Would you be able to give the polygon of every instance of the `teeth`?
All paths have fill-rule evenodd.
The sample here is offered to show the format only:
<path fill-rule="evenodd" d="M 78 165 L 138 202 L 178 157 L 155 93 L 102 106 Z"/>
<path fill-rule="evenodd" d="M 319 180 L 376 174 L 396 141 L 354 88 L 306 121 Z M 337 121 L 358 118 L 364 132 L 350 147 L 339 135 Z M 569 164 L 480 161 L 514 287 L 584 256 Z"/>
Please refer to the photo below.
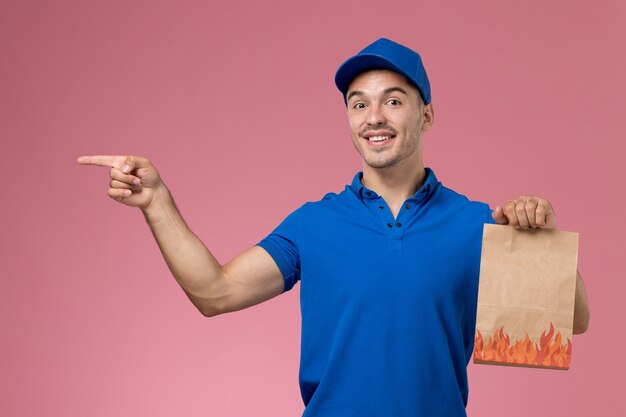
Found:
<path fill-rule="evenodd" d="M 388 137 L 390 136 L 371 136 L 373 137 L 369 137 L 368 140 L 373 141 L 382 141 L 390 138 Z"/>

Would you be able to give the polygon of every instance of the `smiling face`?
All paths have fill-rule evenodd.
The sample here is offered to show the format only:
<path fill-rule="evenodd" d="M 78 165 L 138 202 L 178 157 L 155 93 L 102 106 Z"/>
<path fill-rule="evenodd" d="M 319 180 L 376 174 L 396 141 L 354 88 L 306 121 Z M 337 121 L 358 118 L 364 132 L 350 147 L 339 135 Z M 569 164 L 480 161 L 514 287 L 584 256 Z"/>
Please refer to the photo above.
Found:
<path fill-rule="evenodd" d="M 371 70 L 361 74 L 352 81 L 346 94 L 350 127 L 354 146 L 369 167 L 378 169 L 408 164 L 422 164 L 421 155 L 421 133 L 431 127 L 433 120 L 432 104 L 424 105 L 418 90 L 409 83 L 405 77 L 388 70 Z"/>

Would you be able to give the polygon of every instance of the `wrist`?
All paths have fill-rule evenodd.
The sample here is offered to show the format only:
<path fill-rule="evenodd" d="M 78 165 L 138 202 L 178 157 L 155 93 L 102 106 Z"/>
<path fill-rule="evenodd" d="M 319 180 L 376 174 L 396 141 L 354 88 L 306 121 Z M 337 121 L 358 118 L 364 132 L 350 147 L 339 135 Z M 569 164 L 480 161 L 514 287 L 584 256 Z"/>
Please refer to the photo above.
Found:
<path fill-rule="evenodd" d="M 167 211 L 170 206 L 173 205 L 173 200 L 169 191 L 165 185 L 162 183 L 154 189 L 154 194 L 152 199 L 149 204 L 142 208 L 141 207 L 142 212 L 148 221 L 157 219 L 160 215 Z"/>

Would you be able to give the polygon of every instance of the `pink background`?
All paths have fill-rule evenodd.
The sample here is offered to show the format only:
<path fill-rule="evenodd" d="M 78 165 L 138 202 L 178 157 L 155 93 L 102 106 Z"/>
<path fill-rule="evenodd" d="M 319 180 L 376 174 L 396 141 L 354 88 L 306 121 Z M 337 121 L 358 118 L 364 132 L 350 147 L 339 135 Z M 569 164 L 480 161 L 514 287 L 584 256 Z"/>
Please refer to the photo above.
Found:
<path fill-rule="evenodd" d="M 173 280 L 139 211 L 118 204 L 106 197 L 108 170 L 75 164 L 80 154 L 139 154 L 150 158 L 161 172 L 189 225 L 223 263 L 269 233 L 285 216 L 302 203 L 342 189 L 362 165 L 350 141 L 344 105 L 333 83 L 334 71 L 343 60 L 382 35 L 419 49 L 430 73 L 436 117 L 435 128 L 425 135 L 425 161 L 445 184 L 472 198 L 496 205 L 524 193 L 548 197 L 556 208 L 559 228 L 580 232 L 579 268 L 585 280 L 593 315 L 588 333 L 575 337 L 571 370 L 565 372 L 470 365 L 469 416 L 618 416 L 626 409 L 624 309 L 625 280 L 623 170 L 626 81 L 626 9 L 623 1 L 482 1 L 478 2 L 356 1 L 267 2 L 143 1 L 0 1 L 0 131 L 3 162 L 0 305 L 0 416 L 299 416 L 303 409 L 297 382 L 299 354 L 299 287 L 260 306 L 210 319 L 202 317 Z"/>

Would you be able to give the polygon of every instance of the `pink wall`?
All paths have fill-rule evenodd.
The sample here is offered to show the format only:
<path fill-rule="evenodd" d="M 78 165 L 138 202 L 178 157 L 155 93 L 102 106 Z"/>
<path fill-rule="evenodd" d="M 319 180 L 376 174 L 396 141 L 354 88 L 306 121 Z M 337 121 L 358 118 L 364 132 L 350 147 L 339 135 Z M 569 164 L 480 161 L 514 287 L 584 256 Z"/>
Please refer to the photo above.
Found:
<path fill-rule="evenodd" d="M 299 328 L 298 286 L 291 292 L 248 310 L 208 319 L 197 312 L 169 274 L 140 212 L 117 204 L 107 197 L 107 170 L 76 165 L 77 155 L 97 153 L 133 153 L 150 157 L 162 173 L 188 223 L 223 262 L 261 239 L 293 209 L 330 191 L 341 190 L 361 164 L 351 144 L 342 101 L 332 82 L 335 69 L 344 59 L 378 37 L 387 36 L 421 51 L 431 78 L 437 123 L 425 138 L 425 161 L 449 187 L 494 206 L 517 195 L 532 193 L 550 198 L 556 209 L 560 229 L 580 232 L 579 268 L 585 280 L 593 312 L 589 332 L 574 337 L 573 368 L 565 372 L 470 365 L 470 416 L 615 416 L 626 407 L 624 309 L 625 281 L 623 172 L 618 164 L 624 156 L 626 11 L 623 1 L 456 2 L 455 7 L 441 2 L 322 1 L 300 2 L 107 1 L 103 2 L 1 0 L 0 7 L 0 150 L 3 158 L 0 305 L 0 416 L 298 416 L 303 408 L 298 390 Z"/>

